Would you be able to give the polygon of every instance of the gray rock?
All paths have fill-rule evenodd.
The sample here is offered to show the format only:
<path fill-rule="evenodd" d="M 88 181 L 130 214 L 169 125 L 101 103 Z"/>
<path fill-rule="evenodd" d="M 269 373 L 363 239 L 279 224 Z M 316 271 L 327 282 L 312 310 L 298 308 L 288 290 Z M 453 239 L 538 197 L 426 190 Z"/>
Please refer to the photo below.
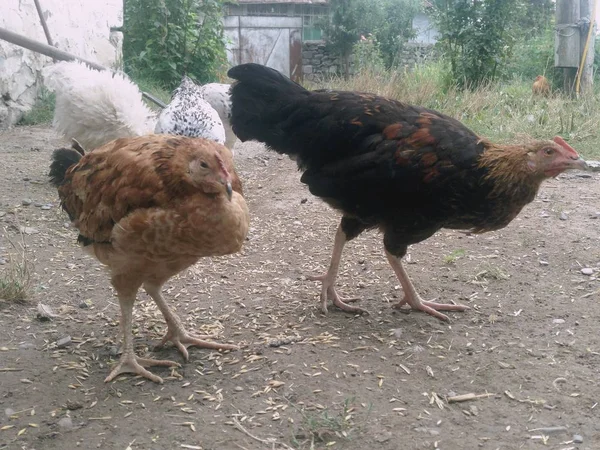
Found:
<path fill-rule="evenodd" d="M 1 258 L 0 259 L 0 265 L 5 265 L 7 262 L 5 259 Z"/>
<path fill-rule="evenodd" d="M 573 442 L 577 444 L 579 444 L 583 443 L 583 437 L 580 435 L 577 434 L 573 436 Z"/>
<path fill-rule="evenodd" d="M 35 344 L 28 342 L 24 342 L 19 345 L 19 349 L 21 349 L 26 350 L 35 348 Z"/>
<path fill-rule="evenodd" d="M 568 217 L 566 213 L 562 212 L 559 217 L 559 219 L 564 221 L 569 219 L 568 218 Z"/>
<path fill-rule="evenodd" d="M 415 431 L 429 434 L 433 436 L 436 436 L 440 434 L 440 430 L 435 428 L 419 427 L 418 427 L 413 430 Z"/>
<path fill-rule="evenodd" d="M 582 274 L 590 276 L 593 275 L 594 271 L 593 269 L 589 268 L 582 268 L 581 271 Z"/>
<path fill-rule="evenodd" d="M 39 230 L 33 227 L 25 227 L 21 226 L 20 228 L 19 226 L 19 231 L 25 234 L 30 235 L 39 233 Z"/>
<path fill-rule="evenodd" d="M 73 429 L 73 423 L 71 417 L 66 416 L 62 418 L 58 421 L 59 428 L 60 427 L 64 429 L 67 430 Z"/>
<path fill-rule="evenodd" d="M 32 204 L 33 203 L 31 199 L 23 199 L 22 201 L 22 205 L 24 206 L 28 206 Z"/>
<path fill-rule="evenodd" d="M 66 336 L 60 339 L 56 342 L 57 348 L 64 348 L 71 344 L 72 340 L 71 336 Z"/>
<path fill-rule="evenodd" d="M 7 408 L 6 407 L 5 412 L 6 417 L 8 417 L 12 416 L 15 412 L 16 411 L 11 408 Z"/>
<path fill-rule="evenodd" d="M 43 210 L 49 210 L 53 207 L 52 206 L 51 204 L 44 204 L 46 205 L 42 205 L 41 208 Z"/>

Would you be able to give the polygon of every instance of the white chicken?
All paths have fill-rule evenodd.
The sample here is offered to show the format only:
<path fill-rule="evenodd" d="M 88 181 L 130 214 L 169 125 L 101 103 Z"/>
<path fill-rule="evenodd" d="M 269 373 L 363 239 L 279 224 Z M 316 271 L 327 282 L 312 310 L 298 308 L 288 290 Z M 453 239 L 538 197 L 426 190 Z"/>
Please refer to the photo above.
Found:
<path fill-rule="evenodd" d="M 230 123 L 231 115 L 231 104 L 230 89 L 231 85 L 227 84 L 213 83 L 210 83 L 200 86 L 200 95 L 216 110 L 220 117 L 224 127 L 226 136 L 225 146 L 231 150 L 233 149 L 237 138 L 233 131 Z"/>
<path fill-rule="evenodd" d="M 46 87 L 55 92 L 56 98 L 53 125 L 55 130 L 69 139 L 75 138 L 85 149 L 95 149 L 116 138 L 139 136 L 152 133 L 156 122 L 155 114 L 143 103 L 141 92 L 133 82 L 123 74 L 94 70 L 80 62 L 60 62 L 44 69 L 43 74 Z"/>
<path fill-rule="evenodd" d="M 182 83 L 174 92 L 170 103 L 158 116 L 144 104 L 141 91 L 125 74 L 94 70 L 80 62 L 61 62 L 45 68 L 43 73 L 45 85 L 56 94 L 56 103 L 53 123 L 54 129 L 68 139 L 76 139 L 85 149 L 92 150 L 118 138 L 140 136 L 155 133 L 178 134 L 193 137 L 204 137 L 225 144 L 231 149 L 236 139 L 229 124 L 231 105 L 229 97 L 229 86 L 213 83 L 200 87 L 187 77 L 183 78 Z"/>

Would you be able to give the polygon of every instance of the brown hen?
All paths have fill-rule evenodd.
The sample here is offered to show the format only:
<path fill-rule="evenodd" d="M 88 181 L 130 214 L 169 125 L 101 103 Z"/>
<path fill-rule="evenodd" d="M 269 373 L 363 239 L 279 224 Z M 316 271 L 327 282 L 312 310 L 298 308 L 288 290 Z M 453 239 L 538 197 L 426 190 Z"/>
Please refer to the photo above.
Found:
<path fill-rule="evenodd" d="M 151 366 L 174 366 L 176 362 L 139 358 L 134 353 L 131 329 L 132 311 L 138 289 L 142 286 L 155 302 L 166 320 L 168 329 L 160 345 L 172 341 L 187 361 L 189 345 L 215 349 L 237 349 L 234 345 L 206 341 L 207 336 L 195 336 L 186 332 L 179 318 L 168 306 L 161 293 L 162 286 L 170 278 L 195 263 L 201 257 L 231 254 L 240 250 L 248 232 L 249 214 L 242 193 L 241 184 L 233 166 L 231 152 L 221 145 L 208 140 L 164 135 L 151 135 L 115 140 L 83 156 L 73 149 L 59 149 L 54 152 L 50 173 L 51 180 L 58 189 L 63 208 L 79 231 L 78 242 L 109 269 L 112 283 L 119 298 L 123 339 L 123 352 L 119 362 L 106 379 L 110 381 L 122 373 L 136 373 L 158 383 L 163 380 L 144 368 Z"/>

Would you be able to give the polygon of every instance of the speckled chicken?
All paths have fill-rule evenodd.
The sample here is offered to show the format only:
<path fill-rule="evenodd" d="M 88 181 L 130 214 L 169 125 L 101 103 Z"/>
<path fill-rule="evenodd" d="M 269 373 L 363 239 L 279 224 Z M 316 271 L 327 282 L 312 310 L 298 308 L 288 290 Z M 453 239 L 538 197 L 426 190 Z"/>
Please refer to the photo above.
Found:
<path fill-rule="evenodd" d="M 170 103 L 160 112 L 155 129 L 155 133 L 182 135 L 190 137 L 203 137 L 222 144 L 225 144 L 225 130 L 222 122 L 216 110 L 203 98 L 199 88 L 189 77 L 184 76 L 181 83 L 173 92 Z"/>
<path fill-rule="evenodd" d="M 272 69 L 256 64 L 246 64 L 231 68 L 227 75 L 238 81 L 231 88 L 233 130 L 241 141 L 258 140 L 276 151 L 293 157 L 304 172 L 300 181 L 307 184 L 312 194 L 319 197 L 343 214 L 335 239 L 331 262 L 327 274 L 312 278 L 322 282 L 321 299 L 324 313 L 329 297 L 342 310 L 361 313 L 361 308 L 347 304 L 336 292 L 335 283 L 344 244 L 366 230 L 376 228 L 382 232 L 385 253 L 404 291 L 404 298 L 396 307 L 407 305 L 444 320 L 449 318 L 439 311 L 463 311 L 466 306 L 425 301 L 419 296 L 401 263 L 409 245 L 424 241 L 442 228 L 468 230 L 479 233 L 501 229 L 510 223 L 535 196 L 542 182 L 568 169 L 585 169 L 586 164 L 562 138 L 511 145 L 498 145 L 478 136 L 458 121 L 439 112 L 368 94 L 336 91 L 309 91 Z"/>
<path fill-rule="evenodd" d="M 141 358 L 134 354 L 131 329 L 132 311 L 137 292 L 142 285 L 155 302 L 165 318 L 168 328 L 161 344 L 171 340 L 188 360 L 187 345 L 218 349 L 236 349 L 234 345 L 206 341 L 207 336 L 194 336 L 186 331 L 177 315 L 170 309 L 161 293 L 162 287 L 168 279 L 192 265 L 202 257 L 231 254 L 240 251 L 248 231 L 249 215 L 242 193 L 241 184 L 233 166 L 231 152 L 223 146 L 206 139 L 164 135 L 150 135 L 141 137 L 118 139 L 82 156 L 81 152 L 71 149 L 59 149 L 54 152 L 50 172 L 51 180 L 57 188 L 64 209 L 79 232 L 78 242 L 109 269 L 112 284 L 117 293 L 121 309 L 121 324 L 123 335 L 123 353 L 117 365 L 105 380 L 110 381 L 123 372 L 135 373 L 156 382 L 162 382 L 161 378 L 148 371 L 149 366 L 173 366 L 176 362 Z"/>

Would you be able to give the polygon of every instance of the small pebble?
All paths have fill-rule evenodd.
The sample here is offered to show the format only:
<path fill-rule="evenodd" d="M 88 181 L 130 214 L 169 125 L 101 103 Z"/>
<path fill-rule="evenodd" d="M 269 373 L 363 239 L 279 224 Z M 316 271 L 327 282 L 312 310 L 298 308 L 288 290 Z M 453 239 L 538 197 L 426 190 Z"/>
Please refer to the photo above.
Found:
<path fill-rule="evenodd" d="M 116 346 L 111 346 L 109 349 L 109 355 L 112 357 L 116 357 L 118 355 L 119 351 L 118 347 Z"/>
<path fill-rule="evenodd" d="M 15 412 L 16 411 L 11 408 L 7 408 L 6 407 L 5 412 L 6 417 L 8 417 L 12 416 Z"/>
<path fill-rule="evenodd" d="M 33 206 L 37 207 L 41 207 L 44 205 L 41 203 L 37 202 L 33 204 L 35 205 Z"/>
<path fill-rule="evenodd" d="M 573 438 L 573 442 L 577 444 L 579 444 L 583 443 L 583 437 L 580 435 L 574 435 Z"/>
<path fill-rule="evenodd" d="M 51 204 L 44 204 L 46 205 L 42 205 L 41 208 L 43 210 L 51 210 L 52 206 Z"/>
<path fill-rule="evenodd" d="M 24 206 L 28 206 L 32 204 L 33 203 L 31 199 L 23 199 L 22 201 L 22 205 Z"/>
<path fill-rule="evenodd" d="M 565 320 L 564 319 L 556 318 L 558 319 L 553 319 L 553 324 L 561 324 L 565 323 Z"/>
<path fill-rule="evenodd" d="M 541 260 L 540 259 L 539 264 L 543 266 L 547 266 L 550 264 L 547 261 Z"/>
<path fill-rule="evenodd" d="M 307 198 L 302 198 L 300 203 L 303 204 L 307 203 Z"/>
<path fill-rule="evenodd" d="M 5 259 L 1 258 L 0 259 L 0 265 L 5 265 L 7 262 Z"/>
<path fill-rule="evenodd" d="M 26 349 L 31 349 L 35 348 L 35 344 L 28 342 L 24 342 L 19 345 L 19 349 L 28 350 Z"/>
<path fill-rule="evenodd" d="M 79 308 L 84 309 L 88 309 L 91 305 L 91 301 L 87 300 L 83 300 L 79 305 Z"/>
<path fill-rule="evenodd" d="M 581 268 L 581 273 L 588 276 L 593 275 L 594 271 L 593 269 L 589 268 L 583 268 L 582 270 Z"/>
<path fill-rule="evenodd" d="M 71 344 L 72 338 L 71 340 L 71 336 L 66 336 L 60 339 L 56 342 L 57 348 L 64 348 Z"/>
<path fill-rule="evenodd" d="M 564 221 L 568 220 L 568 217 L 566 213 L 562 212 L 559 217 L 559 219 Z"/>
<path fill-rule="evenodd" d="M 72 429 L 73 427 L 73 425 L 71 417 L 67 417 L 69 416 L 65 417 L 64 417 L 59 420 L 58 424 L 61 428 L 68 429 Z"/>

